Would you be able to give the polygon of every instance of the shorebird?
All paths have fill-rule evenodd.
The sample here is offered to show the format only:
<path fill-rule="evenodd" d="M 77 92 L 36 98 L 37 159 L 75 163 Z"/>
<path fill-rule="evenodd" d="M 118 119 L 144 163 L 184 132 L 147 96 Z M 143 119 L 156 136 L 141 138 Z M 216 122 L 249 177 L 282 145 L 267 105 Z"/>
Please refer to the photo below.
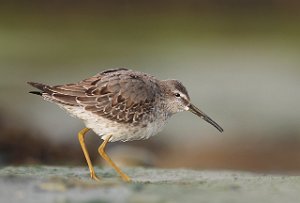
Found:
<path fill-rule="evenodd" d="M 126 183 L 132 180 L 125 174 L 121 170 L 110 158 L 105 152 L 105 148 L 108 142 L 121 141 L 127 141 L 143 139 L 147 139 L 161 131 L 170 117 L 178 112 L 189 111 L 195 114 L 215 127 L 221 132 L 224 131 L 219 125 L 203 112 L 191 103 L 189 95 L 182 83 L 177 80 L 160 80 L 148 74 L 123 68 L 105 70 L 93 76 L 76 83 L 52 86 L 40 83 L 32 82 L 27 83 L 40 90 L 29 92 L 41 96 L 46 100 L 52 102 L 64 109 L 72 115 L 84 121 L 86 127 L 78 133 L 78 138 L 90 171 L 90 177 L 95 180 L 99 180 L 95 172 L 86 147 L 85 140 L 86 133 L 91 129 L 105 141 L 99 146 L 98 151 L 102 158 L 108 162 Z"/>

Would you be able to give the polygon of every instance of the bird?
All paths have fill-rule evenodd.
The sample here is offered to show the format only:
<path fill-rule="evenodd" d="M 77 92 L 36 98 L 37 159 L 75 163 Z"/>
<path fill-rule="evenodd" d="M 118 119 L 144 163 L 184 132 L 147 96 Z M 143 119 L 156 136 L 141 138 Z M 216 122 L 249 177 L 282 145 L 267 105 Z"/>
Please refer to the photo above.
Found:
<path fill-rule="evenodd" d="M 110 142 L 121 141 L 125 142 L 134 140 L 147 139 L 161 131 L 170 117 L 179 112 L 189 111 L 201 118 L 215 127 L 218 131 L 223 132 L 223 128 L 193 104 L 186 88 L 180 81 L 174 79 L 160 80 L 149 74 L 125 68 L 116 68 L 103 71 L 93 76 L 80 81 L 76 83 L 71 83 L 53 86 L 35 82 L 28 82 L 28 84 L 39 90 L 37 91 L 28 92 L 40 96 L 45 100 L 56 104 L 67 112 L 72 116 L 80 119 L 84 122 L 85 126 L 78 134 L 79 141 L 90 172 L 90 177 L 95 180 L 99 181 L 100 179 L 96 174 L 89 155 L 85 142 L 85 137 L 88 131 L 92 130 L 103 140 L 102 144 L 98 147 L 98 152 L 103 159 L 109 163 L 125 182 L 130 182 L 131 178 L 120 169 L 111 159 L 105 151 L 106 145 Z"/>

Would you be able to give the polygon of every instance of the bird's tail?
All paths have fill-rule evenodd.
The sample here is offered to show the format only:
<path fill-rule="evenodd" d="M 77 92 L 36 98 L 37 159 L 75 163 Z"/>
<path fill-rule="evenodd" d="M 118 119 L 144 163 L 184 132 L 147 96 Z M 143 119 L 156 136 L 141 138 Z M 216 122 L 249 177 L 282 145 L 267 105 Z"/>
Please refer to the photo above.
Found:
<path fill-rule="evenodd" d="M 31 82 L 27 82 L 28 84 L 40 90 L 41 91 L 32 91 L 28 92 L 30 93 L 42 96 L 42 92 L 43 94 L 47 88 L 48 87 L 50 86 L 41 83 Z"/>

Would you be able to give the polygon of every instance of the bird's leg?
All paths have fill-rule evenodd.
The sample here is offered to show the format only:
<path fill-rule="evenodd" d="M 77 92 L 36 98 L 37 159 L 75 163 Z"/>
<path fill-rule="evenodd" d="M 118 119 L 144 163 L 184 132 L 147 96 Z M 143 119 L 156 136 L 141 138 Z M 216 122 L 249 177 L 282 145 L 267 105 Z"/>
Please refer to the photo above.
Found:
<path fill-rule="evenodd" d="M 108 136 L 100 146 L 99 145 L 98 151 L 102 158 L 110 164 L 121 177 L 123 181 L 128 182 L 132 181 L 131 180 L 130 177 L 128 177 L 125 173 L 124 174 L 121 170 L 110 158 L 106 153 L 104 150 L 108 142 L 112 135 Z"/>
<path fill-rule="evenodd" d="M 96 175 L 92 164 L 90 158 L 89 154 L 86 147 L 84 139 L 86 134 L 90 129 L 89 128 L 85 128 L 81 130 L 78 134 L 78 138 L 82 149 L 88 165 L 90 171 L 90 175 L 92 179 L 99 181 L 99 179 Z"/>

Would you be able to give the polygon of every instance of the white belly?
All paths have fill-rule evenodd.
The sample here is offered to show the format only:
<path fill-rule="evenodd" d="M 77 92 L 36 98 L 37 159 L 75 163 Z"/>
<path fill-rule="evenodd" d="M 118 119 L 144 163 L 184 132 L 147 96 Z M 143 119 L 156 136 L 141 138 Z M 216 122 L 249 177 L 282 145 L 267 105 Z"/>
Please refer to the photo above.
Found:
<path fill-rule="evenodd" d="M 65 106 L 59 105 L 64 109 L 68 111 L 71 115 L 79 118 L 83 120 L 87 128 L 90 128 L 104 140 L 109 136 L 112 135 L 110 142 L 119 141 L 126 141 L 142 139 L 147 139 L 152 136 L 156 134 L 162 130 L 166 123 L 166 119 L 162 118 L 159 118 L 154 121 L 155 122 L 149 123 L 143 127 L 139 126 L 140 125 L 135 126 L 131 124 L 125 123 L 119 123 L 96 115 L 90 112 L 85 111 L 84 108 L 80 107 Z"/>

